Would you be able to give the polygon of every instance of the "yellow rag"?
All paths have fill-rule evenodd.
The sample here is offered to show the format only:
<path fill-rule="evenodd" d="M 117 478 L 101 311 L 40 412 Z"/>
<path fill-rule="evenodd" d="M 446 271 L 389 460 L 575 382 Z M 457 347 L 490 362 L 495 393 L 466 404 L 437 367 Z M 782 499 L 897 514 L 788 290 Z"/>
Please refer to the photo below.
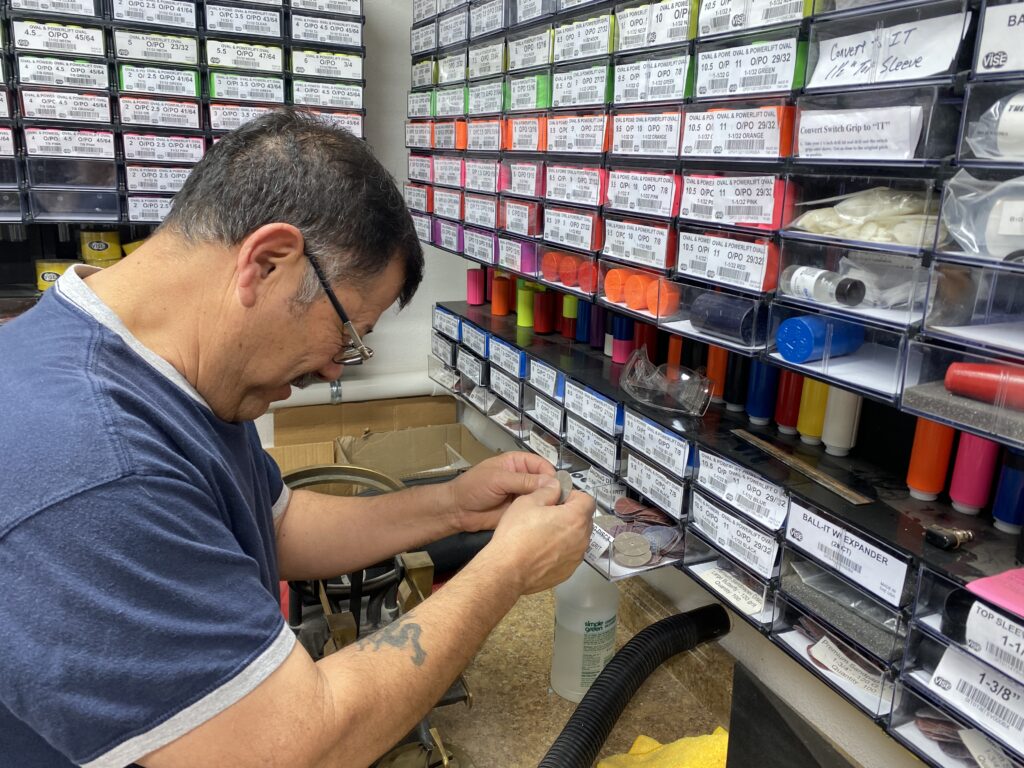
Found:
<path fill-rule="evenodd" d="M 725 768 L 726 764 L 728 741 L 728 733 L 721 726 L 710 735 L 694 737 L 685 737 L 665 745 L 645 735 L 638 736 L 628 753 L 609 757 L 599 762 L 597 768 Z"/>

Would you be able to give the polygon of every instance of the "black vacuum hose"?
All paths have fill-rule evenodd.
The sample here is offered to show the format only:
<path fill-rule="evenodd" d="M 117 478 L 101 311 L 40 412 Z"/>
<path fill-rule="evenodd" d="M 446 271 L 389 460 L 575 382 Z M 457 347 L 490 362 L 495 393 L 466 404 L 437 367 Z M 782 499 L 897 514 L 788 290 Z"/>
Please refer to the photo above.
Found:
<path fill-rule="evenodd" d="M 720 604 L 713 604 L 666 618 L 642 630 L 623 646 L 596 679 L 541 762 L 538 768 L 590 768 L 620 715 L 637 690 L 652 672 L 671 656 L 692 649 L 699 644 L 725 635 L 731 629 L 727 611 Z"/>

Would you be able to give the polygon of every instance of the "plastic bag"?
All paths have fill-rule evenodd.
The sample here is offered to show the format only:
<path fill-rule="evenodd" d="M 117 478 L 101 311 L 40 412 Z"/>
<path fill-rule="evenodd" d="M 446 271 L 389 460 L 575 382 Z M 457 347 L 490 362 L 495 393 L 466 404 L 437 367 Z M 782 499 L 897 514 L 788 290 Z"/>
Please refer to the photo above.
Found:
<path fill-rule="evenodd" d="M 1000 182 L 977 179 L 965 170 L 961 170 L 947 183 L 942 208 L 943 223 L 952 237 L 965 253 L 987 259 L 1018 262 L 1024 261 L 1024 176 Z"/>
<path fill-rule="evenodd" d="M 710 405 L 711 384 L 701 371 L 695 372 L 680 366 L 655 366 L 647 356 L 646 347 L 634 351 L 625 365 L 620 379 L 623 389 L 632 397 L 639 402 L 661 410 L 701 417 Z"/>
<path fill-rule="evenodd" d="M 875 187 L 850 194 L 802 202 L 800 206 L 815 206 L 835 202 L 834 206 L 814 208 L 800 215 L 790 226 L 795 229 L 845 239 L 918 246 L 930 243 L 931 234 L 935 231 L 937 217 L 927 196 L 922 192 L 894 189 L 886 187 Z M 940 241 L 945 240 L 945 232 L 940 227 Z"/>
<path fill-rule="evenodd" d="M 922 305 L 925 297 L 924 285 L 929 271 L 916 262 L 909 264 L 906 259 L 894 260 L 886 255 L 860 251 L 851 251 L 840 260 L 838 272 L 842 276 L 861 281 L 865 287 L 865 296 L 860 305 L 888 309 L 912 309 Z"/>
<path fill-rule="evenodd" d="M 1016 160 L 1024 159 L 1024 91 L 1020 91 L 1012 95 L 998 100 L 975 121 L 968 125 L 965 140 L 976 157 L 993 159 Z"/>

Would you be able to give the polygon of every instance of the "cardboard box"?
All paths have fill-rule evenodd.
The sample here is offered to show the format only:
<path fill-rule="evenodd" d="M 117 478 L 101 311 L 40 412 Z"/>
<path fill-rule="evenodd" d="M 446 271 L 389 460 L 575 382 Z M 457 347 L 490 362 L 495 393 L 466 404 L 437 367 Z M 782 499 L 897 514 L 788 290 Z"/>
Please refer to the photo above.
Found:
<path fill-rule="evenodd" d="M 337 463 L 368 467 L 405 482 L 412 480 L 445 477 L 470 467 L 496 454 L 476 440 L 462 424 L 446 424 L 364 435 L 359 437 L 347 436 L 339 437 L 335 442 L 335 456 Z"/>
<path fill-rule="evenodd" d="M 266 449 L 279 466 L 283 475 L 291 471 L 310 466 L 335 464 L 335 450 L 334 443 L 330 441 L 323 442 L 271 447 Z"/>
<path fill-rule="evenodd" d="M 284 446 L 332 441 L 341 436 L 360 436 L 372 433 L 386 433 L 413 427 L 453 424 L 458 418 L 456 404 L 453 398 L 448 397 L 416 397 L 329 405 L 286 408 L 274 411 L 274 441 L 276 446 Z"/>

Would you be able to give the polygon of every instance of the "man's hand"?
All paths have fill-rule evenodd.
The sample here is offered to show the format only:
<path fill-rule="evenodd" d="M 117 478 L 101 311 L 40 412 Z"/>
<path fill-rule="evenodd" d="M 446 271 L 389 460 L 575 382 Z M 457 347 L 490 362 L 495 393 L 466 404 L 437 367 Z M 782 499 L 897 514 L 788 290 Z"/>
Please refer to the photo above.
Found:
<path fill-rule="evenodd" d="M 514 501 L 502 517 L 493 538 L 484 551 L 504 561 L 517 579 L 521 594 L 530 594 L 548 589 L 569 578 L 581 561 L 589 541 L 596 504 L 592 496 L 573 490 L 563 505 L 557 504 L 561 490 L 556 480 L 545 478 L 537 491 Z"/>
<path fill-rule="evenodd" d="M 517 497 L 532 493 L 538 489 L 545 478 L 554 478 L 555 471 L 551 464 L 539 456 L 524 452 L 508 452 L 481 462 L 448 484 L 456 528 L 468 532 L 494 529 L 505 511 Z"/>

